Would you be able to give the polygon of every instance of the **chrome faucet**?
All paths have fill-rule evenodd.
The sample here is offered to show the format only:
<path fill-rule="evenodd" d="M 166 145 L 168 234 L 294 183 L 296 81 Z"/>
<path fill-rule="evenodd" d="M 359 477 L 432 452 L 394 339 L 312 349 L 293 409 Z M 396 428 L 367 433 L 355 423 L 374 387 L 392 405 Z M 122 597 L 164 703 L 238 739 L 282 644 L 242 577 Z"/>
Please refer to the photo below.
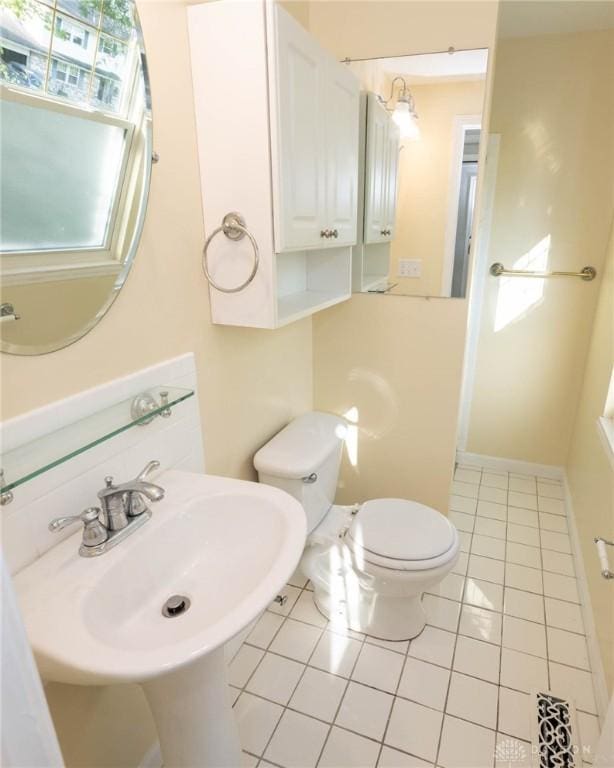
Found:
<path fill-rule="evenodd" d="M 81 521 L 84 525 L 82 542 L 79 551 L 80 555 L 88 557 L 102 554 L 124 539 L 148 520 L 152 514 L 143 497 L 154 502 L 162 499 L 165 492 L 163 488 L 146 480 L 147 475 L 161 465 L 158 461 L 151 461 L 134 480 L 115 486 L 111 476 L 105 478 L 105 487 L 97 493 L 102 507 L 90 507 L 79 515 L 56 518 L 49 523 L 49 531 L 58 531 L 75 522 Z"/>

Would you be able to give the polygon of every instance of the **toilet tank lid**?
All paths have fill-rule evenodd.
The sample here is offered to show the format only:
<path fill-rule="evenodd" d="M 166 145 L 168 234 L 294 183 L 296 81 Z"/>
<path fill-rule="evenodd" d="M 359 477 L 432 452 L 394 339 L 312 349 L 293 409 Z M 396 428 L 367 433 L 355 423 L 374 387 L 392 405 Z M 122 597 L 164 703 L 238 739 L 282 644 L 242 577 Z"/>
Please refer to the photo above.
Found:
<path fill-rule="evenodd" d="M 321 412 L 308 412 L 293 420 L 260 449 L 254 456 L 254 465 L 259 473 L 294 479 L 306 477 L 313 473 L 331 454 L 345 437 L 346 422 L 338 416 Z"/>

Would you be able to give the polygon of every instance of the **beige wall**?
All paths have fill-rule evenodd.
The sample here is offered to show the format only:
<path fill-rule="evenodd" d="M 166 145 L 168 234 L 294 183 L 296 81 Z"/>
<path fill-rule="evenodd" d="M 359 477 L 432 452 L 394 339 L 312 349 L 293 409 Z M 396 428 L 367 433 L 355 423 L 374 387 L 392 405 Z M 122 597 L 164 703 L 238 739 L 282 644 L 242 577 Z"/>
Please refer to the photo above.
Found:
<path fill-rule="evenodd" d="M 360 413 L 357 434 L 357 466 L 352 466 L 346 455 L 342 469 L 339 501 L 350 502 L 391 494 L 419 500 L 446 512 L 448 491 L 453 467 L 467 307 L 465 300 L 434 299 L 365 295 L 354 295 L 351 300 L 314 316 L 314 401 L 317 408 L 342 414 L 355 406 Z M 316 2 L 310 6 L 309 23 L 311 32 L 339 58 L 366 58 L 448 50 L 449 45 L 458 48 L 490 47 L 494 39 L 497 5 L 493 2 L 348 2 Z"/>
<path fill-rule="evenodd" d="M 147 0 L 139 3 L 152 82 L 155 148 L 161 159 L 153 169 L 151 196 L 141 246 L 125 286 L 104 320 L 82 340 L 63 350 L 40 357 L 2 356 L 2 414 L 5 419 L 189 350 L 196 353 L 207 471 L 250 479 L 255 477 L 251 462 L 252 453 L 292 417 L 312 407 L 312 334 L 310 318 L 278 331 L 263 331 L 212 326 L 209 317 L 208 292 L 200 261 L 203 235 L 185 7 L 181 0 Z M 67 765 L 120 768 L 137 765 L 153 740 L 152 723 L 138 688 L 106 689 L 50 685 L 47 693 Z"/>
<path fill-rule="evenodd" d="M 396 222 L 396 234 L 391 246 L 391 280 L 399 285 L 394 291 L 416 295 L 441 295 L 446 229 L 448 221 L 454 126 L 455 116 L 480 115 L 483 108 L 485 81 L 464 82 L 412 85 L 411 90 L 419 117 L 421 135 L 418 141 L 403 140 L 399 160 L 399 183 Z M 398 259 L 418 259 L 422 261 L 422 276 L 418 279 L 398 278 Z"/>
<path fill-rule="evenodd" d="M 503 40 L 497 49 L 490 132 L 501 134 L 501 141 L 489 261 L 522 266 L 521 257 L 548 236 L 551 240 L 548 268 L 575 271 L 590 263 L 601 271 L 612 210 L 612 183 L 614 103 L 611 74 L 614 69 L 614 31 Z M 486 284 L 467 451 L 546 464 L 563 465 L 566 460 L 599 283 L 567 279 L 552 279 L 540 282 L 487 278 Z M 527 299 L 524 289 L 535 290 L 543 285 L 543 295 Z"/>
<path fill-rule="evenodd" d="M 614 468 L 609 461 L 597 427 L 597 418 L 603 414 L 614 358 L 614 225 L 611 233 L 605 270 L 592 332 L 579 405 L 575 419 L 567 465 L 568 478 L 596 625 L 596 632 L 605 669 L 610 696 L 614 695 L 614 602 L 612 584 L 601 577 L 599 564 L 593 539 L 596 534 L 614 541 Z"/>

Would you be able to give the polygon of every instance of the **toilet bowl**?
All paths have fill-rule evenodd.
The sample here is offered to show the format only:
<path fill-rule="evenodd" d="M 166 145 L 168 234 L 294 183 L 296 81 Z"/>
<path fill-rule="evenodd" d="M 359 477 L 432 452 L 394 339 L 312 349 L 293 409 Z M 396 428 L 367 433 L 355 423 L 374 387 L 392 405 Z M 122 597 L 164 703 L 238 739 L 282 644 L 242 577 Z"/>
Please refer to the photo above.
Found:
<path fill-rule="evenodd" d="M 322 613 L 332 621 L 381 639 L 397 641 L 416 637 L 425 626 L 426 619 L 421 599 L 423 592 L 436 586 L 451 570 L 458 559 L 460 538 L 453 524 L 436 510 L 411 500 L 388 498 L 374 499 L 351 508 L 333 505 L 346 429 L 345 422 L 337 416 L 312 411 L 294 420 L 259 450 L 253 459 L 260 481 L 286 490 L 301 502 L 307 515 L 308 533 L 300 570 L 313 583 L 315 604 Z"/>

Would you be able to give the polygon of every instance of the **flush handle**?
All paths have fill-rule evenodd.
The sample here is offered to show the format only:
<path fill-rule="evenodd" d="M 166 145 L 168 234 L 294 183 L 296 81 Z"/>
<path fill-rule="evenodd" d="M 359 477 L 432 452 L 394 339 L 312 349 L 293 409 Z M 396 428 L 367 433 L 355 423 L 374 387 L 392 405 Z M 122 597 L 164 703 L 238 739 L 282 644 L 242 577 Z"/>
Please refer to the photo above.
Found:
<path fill-rule="evenodd" d="M 310 475 L 302 478 L 302 482 L 305 484 L 312 484 L 316 482 L 318 478 L 317 474 L 315 473 L 311 473 Z"/>

